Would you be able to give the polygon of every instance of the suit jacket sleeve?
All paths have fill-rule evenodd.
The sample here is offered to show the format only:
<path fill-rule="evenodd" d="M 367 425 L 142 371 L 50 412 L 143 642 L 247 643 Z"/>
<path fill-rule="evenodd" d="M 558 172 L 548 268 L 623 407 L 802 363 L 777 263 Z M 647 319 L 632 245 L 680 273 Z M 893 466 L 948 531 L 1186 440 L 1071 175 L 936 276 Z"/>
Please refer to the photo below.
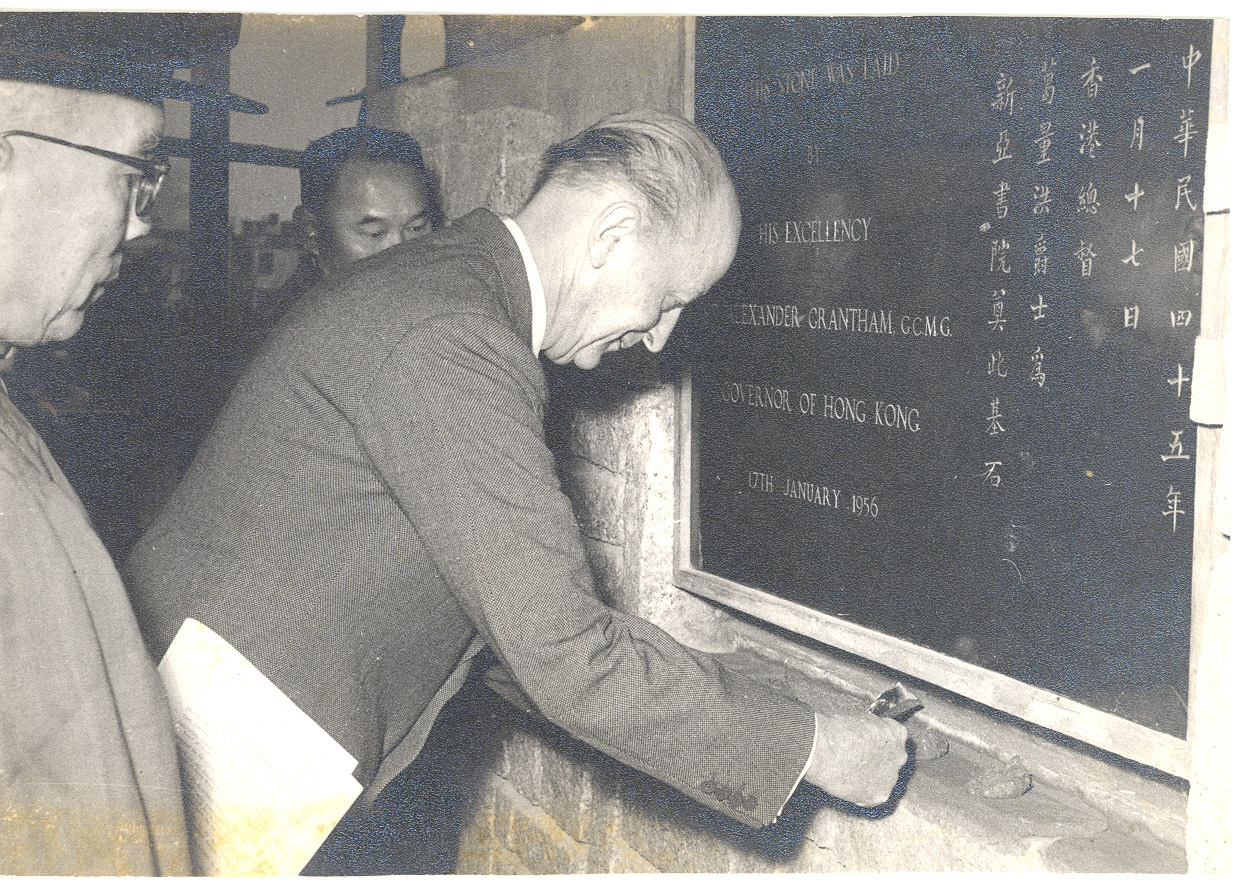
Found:
<path fill-rule="evenodd" d="M 561 491 L 541 422 L 541 371 L 525 343 L 493 316 L 461 314 L 428 320 L 392 351 L 365 394 L 355 425 L 369 457 L 417 530 L 434 563 L 490 646 L 545 717 L 602 751 L 749 825 L 766 825 L 776 817 L 804 770 L 815 736 L 812 710 L 756 681 L 730 673 L 708 655 L 683 646 L 653 624 L 607 607 L 594 595 L 591 576 L 569 502 Z"/>

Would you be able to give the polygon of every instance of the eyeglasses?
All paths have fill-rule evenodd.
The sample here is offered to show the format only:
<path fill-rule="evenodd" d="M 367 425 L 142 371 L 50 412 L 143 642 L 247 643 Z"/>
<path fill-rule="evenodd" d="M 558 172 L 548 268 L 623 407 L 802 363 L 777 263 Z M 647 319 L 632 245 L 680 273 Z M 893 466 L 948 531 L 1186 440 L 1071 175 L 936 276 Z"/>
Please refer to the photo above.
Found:
<path fill-rule="evenodd" d="M 132 179 L 131 192 L 131 207 L 135 217 L 144 217 L 149 210 L 170 168 L 169 164 L 164 160 L 142 158 L 114 152 L 91 146 L 83 145 L 43 134 L 22 130 L 0 131 L 0 138 L 16 135 L 35 139 L 72 148 L 119 162 L 137 169 L 142 173 L 141 177 Z"/>

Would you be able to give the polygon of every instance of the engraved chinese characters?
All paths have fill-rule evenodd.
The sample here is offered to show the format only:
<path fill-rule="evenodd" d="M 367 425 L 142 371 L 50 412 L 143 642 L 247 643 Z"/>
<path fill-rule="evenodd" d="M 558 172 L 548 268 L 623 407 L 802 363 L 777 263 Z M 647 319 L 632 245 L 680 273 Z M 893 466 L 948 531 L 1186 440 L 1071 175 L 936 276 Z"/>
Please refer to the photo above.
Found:
<path fill-rule="evenodd" d="M 1184 734 L 1195 434 L 1187 418 L 1200 291 L 1210 22 L 1035 19 L 706 19 L 697 25 L 697 120 L 719 145 L 739 190 L 744 221 L 737 261 L 715 292 L 684 315 L 679 345 L 692 360 L 701 569 L 957 657 L 1169 733 Z"/>
<path fill-rule="evenodd" d="M 1180 469 L 1147 470 L 1149 506 L 1159 509 L 1169 533 L 1188 528 L 1193 435 L 1184 395 L 1199 300 L 1201 231 L 1200 184 L 1204 167 L 1204 141 L 1197 120 L 1208 100 L 1208 83 L 1192 85 L 1193 71 L 1206 60 L 1192 34 L 1184 34 L 1177 45 L 1169 34 L 1156 55 L 1141 40 L 1113 46 L 1106 55 L 1097 47 L 1049 46 L 1036 70 L 1015 54 L 996 73 L 989 103 L 998 135 L 993 139 L 993 219 L 985 225 L 990 236 L 988 270 L 994 277 L 985 306 L 987 328 L 997 334 L 985 362 L 995 388 L 981 416 L 989 436 L 1006 436 L 1002 411 L 1015 386 L 1027 382 L 1045 389 L 1059 353 L 1038 334 L 1059 307 L 1081 310 L 1094 348 L 1104 347 L 1106 337 L 1128 335 L 1149 356 L 1161 351 L 1176 402 L 1168 402 L 1157 384 L 1144 377 L 1129 389 L 1130 397 L 1122 405 L 1132 423 L 1162 432 L 1161 463 L 1181 462 Z M 994 439 L 981 459 L 983 481 L 998 488 L 1005 463 L 1018 456 L 1024 440 Z M 1132 435 L 1124 443 L 1152 457 L 1145 434 Z M 1007 335 L 1009 317 L 1026 327 L 1025 335 Z M 1050 402 L 1035 396 L 1024 401 L 1037 410 Z M 1027 70 L 1019 86 L 1008 70 Z M 1060 305 L 1057 291 L 1071 290 L 1073 295 Z M 1016 243 L 1026 245 L 1024 256 L 1012 253 Z M 1008 379 L 1018 362 L 1022 378 Z M 1030 313 L 1009 309 L 1027 303 Z"/>

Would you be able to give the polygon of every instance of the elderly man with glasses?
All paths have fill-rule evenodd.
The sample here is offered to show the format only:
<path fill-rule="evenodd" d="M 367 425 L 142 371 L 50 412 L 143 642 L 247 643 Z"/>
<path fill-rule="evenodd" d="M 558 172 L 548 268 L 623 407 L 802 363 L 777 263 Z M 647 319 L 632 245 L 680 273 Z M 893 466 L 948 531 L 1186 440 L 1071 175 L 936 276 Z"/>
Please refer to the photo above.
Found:
<path fill-rule="evenodd" d="M 68 339 L 80 328 L 86 310 L 118 274 L 121 261 L 120 243 L 148 232 L 145 216 L 168 168 L 164 162 L 21 129 L 0 131 L 0 173 L 7 173 L 4 205 L 0 207 L 0 231 L 4 237 L 0 268 L 7 290 L 3 335 L 9 345 L 26 346 Z M 37 116 L 64 132 L 92 131 L 97 139 L 146 153 L 156 147 L 163 120 L 158 107 L 115 95 L 92 96 L 84 100 L 53 86 L 24 84 L 3 89 L 5 117 Z M 25 309 L 13 309 L 12 299 L 20 299 Z"/>
<path fill-rule="evenodd" d="M 190 874 L 190 866 L 175 746 L 165 694 L 138 631 L 124 586 L 73 490 L 38 435 L 11 402 L 0 381 L 0 874 Z M 231 17 L 207 16 L 195 23 L 172 16 L 0 13 L 0 358 L 9 366 L 19 349 L 64 340 L 76 333 L 88 308 L 120 270 L 122 243 L 149 230 L 144 219 L 169 167 L 151 155 L 161 138 L 163 97 L 217 101 L 235 109 L 258 110 L 261 106 L 172 79 L 171 72 L 233 28 Z"/>

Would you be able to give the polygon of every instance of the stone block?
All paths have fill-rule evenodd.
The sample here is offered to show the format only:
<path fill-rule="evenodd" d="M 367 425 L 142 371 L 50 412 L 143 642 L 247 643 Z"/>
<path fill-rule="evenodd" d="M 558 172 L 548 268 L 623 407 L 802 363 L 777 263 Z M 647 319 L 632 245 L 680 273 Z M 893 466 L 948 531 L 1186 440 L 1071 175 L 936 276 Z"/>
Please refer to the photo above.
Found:
<path fill-rule="evenodd" d="M 548 772 L 548 789 L 544 808 L 575 840 L 592 845 L 603 845 L 618 838 L 618 816 L 620 804 L 617 794 L 616 779 L 618 768 L 624 776 L 629 771 L 600 753 L 587 751 L 581 753 L 565 752 L 548 753 L 544 757 L 545 768 Z"/>
<path fill-rule="evenodd" d="M 513 851 L 520 857 L 523 864 L 535 874 L 552 874 L 581 873 L 587 870 L 589 847 L 573 840 L 557 826 L 547 814 L 540 812 L 527 815 L 514 815 L 514 826 Z"/>
<path fill-rule="evenodd" d="M 613 407 L 605 410 L 578 409 L 572 414 L 568 444 L 571 452 L 613 472 L 623 472 L 631 454 L 640 452 L 640 442 L 629 409 L 621 407 Z"/>
<path fill-rule="evenodd" d="M 535 874 L 553 874 L 585 871 L 589 854 L 588 847 L 572 839 L 545 811 L 529 802 L 507 784 L 501 784 L 497 792 L 497 804 L 505 805 L 510 823 L 502 846 L 517 856 L 522 864 Z"/>
<path fill-rule="evenodd" d="M 585 536 L 615 544 L 624 544 L 626 519 L 625 504 L 626 480 L 624 476 L 612 472 L 579 457 L 569 457 L 563 465 L 561 475 L 565 490 L 572 501 L 581 531 Z"/>
<path fill-rule="evenodd" d="M 496 788 L 493 841 L 499 848 L 512 849 L 515 812 L 514 803 L 510 797 L 515 793 L 508 781 L 497 781 Z"/>
<path fill-rule="evenodd" d="M 473 837 L 473 830 L 466 830 L 462 835 L 458 848 L 455 873 L 463 875 L 485 875 L 493 873 L 495 851 L 502 849 L 494 839 Z"/>
<path fill-rule="evenodd" d="M 670 787 L 657 787 L 653 794 L 647 787 L 636 789 L 622 788 L 618 822 L 619 837 L 647 861 L 663 872 L 724 872 L 728 870 L 734 848 L 725 841 L 682 817 L 689 799 L 671 796 Z M 657 803 L 663 795 L 672 798 L 665 804 Z M 656 802 L 650 805 L 652 796 Z"/>
<path fill-rule="evenodd" d="M 497 848 L 491 858 L 490 874 L 529 875 L 533 873 L 529 867 L 524 864 L 518 854 L 512 852 L 502 848 Z"/>
<path fill-rule="evenodd" d="M 561 138 L 560 127 L 556 120 L 547 113 L 538 110 L 506 106 L 478 112 L 472 116 L 468 134 L 478 139 L 475 143 L 490 146 L 484 139 L 495 139 L 498 143 L 499 166 L 490 179 L 490 187 L 485 191 L 483 204 L 499 214 L 512 215 L 518 212 L 532 191 L 541 156 L 546 149 Z"/>
<path fill-rule="evenodd" d="M 605 847 L 592 847 L 589 872 L 650 874 L 661 871 L 621 839 L 614 839 Z"/>
<path fill-rule="evenodd" d="M 832 808 L 825 808 L 814 821 L 809 837 L 815 846 L 824 845 L 829 849 L 817 849 L 799 854 L 797 859 L 812 865 L 807 871 L 837 871 L 858 872 L 936 870 L 938 865 L 928 865 L 924 868 L 911 869 L 906 865 L 907 859 L 900 852 L 909 850 L 933 856 L 940 843 L 933 839 L 925 844 L 908 845 L 904 843 L 912 834 L 890 819 L 874 820 L 859 818 Z"/>
<path fill-rule="evenodd" d="M 458 83 L 450 77 L 442 77 L 423 82 L 419 88 L 393 89 L 372 97 L 368 109 L 368 119 L 374 125 L 406 132 L 417 138 L 425 151 L 426 146 L 441 143 L 446 133 L 451 132 L 450 124 L 459 113 L 460 104 Z"/>
<path fill-rule="evenodd" d="M 598 845 L 618 844 L 622 839 L 620 835 L 620 818 L 622 803 L 620 796 L 621 780 L 631 774 L 630 768 L 599 753 L 594 756 L 597 761 L 588 768 L 590 776 L 587 785 L 590 804 L 591 819 L 585 834 L 585 840 Z"/>
<path fill-rule="evenodd" d="M 512 732 L 512 728 L 506 728 L 505 732 L 505 736 L 501 738 L 500 745 L 500 751 L 494 755 L 495 759 L 492 774 L 496 777 L 504 779 L 511 779 L 511 772 L 512 758 L 506 747 L 509 738 Z"/>
<path fill-rule="evenodd" d="M 504 760 L 503 765 L 507 773 L 505 779 L 507 783 L 527 800 L 536 805 L 543 803 L 545 791 L 545 780 L 543 776 L 543 759 L 544 745 L 538 737 L 524 730 L 514 730 L 504 739 L 502 752 Z"/>
<path fill-rule="evenodd" d="M 496 838 L 496 777 L 490 776 L 483 782 L 476 798 L 471 805 L 470 816 L 462 836 L 462 844 L 476 842 L 480 844 L 494 842 Z"/>
<path fill-rule="evenodd" d="M 608 604 L 619 606 L 617 597 L 624 592 L 626 585 L 625 554 L 623 548 L 617 545 L 585 537 L 583 544 L 591 570 L 595 580 L 595 588 L 600 597 Z"/>
<path fill-rule="evenodd" d="M 419 139 L 429 166 L 440 178 L 445 214 L 454 219 L 482 205 L 501 214 L 513 214 L 520 208 L 532 188 L 540 156 L 550 144 L 563 137 L 562 125 L 546 111 L 509 105 L 477 107 L 476 94 L 463 90 L 453 77 L 442 77 L 396 93 L 378 104 L 375 122 L 408 131 Z"/>
<path fill-rule="evenodd" d="M 579 842 L 588 842 L 590 829 L 593 823 L 592 791 L 589 784 L 589 773 L 581 764 L 548 746 L 543 752 L 543 786 L 541 806 L 570 837 Z"/>

